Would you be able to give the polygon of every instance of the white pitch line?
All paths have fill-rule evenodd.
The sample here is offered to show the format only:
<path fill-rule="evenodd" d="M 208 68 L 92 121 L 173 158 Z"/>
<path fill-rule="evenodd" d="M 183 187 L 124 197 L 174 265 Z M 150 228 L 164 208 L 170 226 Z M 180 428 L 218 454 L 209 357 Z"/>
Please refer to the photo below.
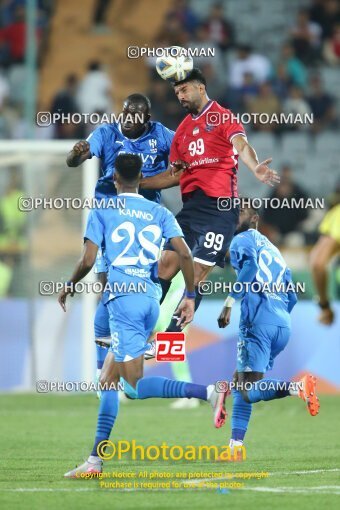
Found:
<path fill-rule="evenodd" d="M 228 489 L 234 492 L 239 491 L 251 491 L 267 493 L 291 493 L 312 494 L 310 493 L 319 494 L 329 494 L 340 495 L 340 486 L 317 486 L 315 487 L 248 487 L 233 489 Z M 101 492 L 104 490 L 98 487 L 96 488 L 81 488 L 24 488 L 0 489 L 0 492 L 17 492 L 21 493 L 32 492 Z M 115 489 L 104 489 L 105 492 L 112 490 L 116 492 L 167 492 L 180 491 L 184 492 L 189 489 L 183 488 L 173 488 L 165 489 L 161 488 L 157 489 L 148 489 L 144 488 L 138 489 L 130 489 L 126 488 L 122 489 L 117 488 Z M 202 490 L 206 490 L 203 487 Z"/>

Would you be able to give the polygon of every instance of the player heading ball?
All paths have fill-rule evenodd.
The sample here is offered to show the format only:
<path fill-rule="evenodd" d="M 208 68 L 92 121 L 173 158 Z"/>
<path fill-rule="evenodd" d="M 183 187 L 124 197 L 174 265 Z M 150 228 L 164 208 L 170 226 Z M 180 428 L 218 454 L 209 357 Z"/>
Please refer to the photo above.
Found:
<path fill-rule="evenodd" d="M 223 107 L 208 97 L 206 80 L 200 69 L 195 68 L 185 79 L 174 83 L 173 89 L 180 103 L 188 113 L 176 131 L 170 150 L 170 161 L 173 167 L 161 174 L 142 180 L 142 187 L 161 189 L 180 185 L 183 203 L 183 207 L 176 217 L 183 231 L 185 239 L 193 254 L 194 259 L 196 292 L 195 309 L 197 309 L 202 298 L 198 291 L 199 282 L 204 282 L 215 265 L 223 267 L 226 253 L 234 234 L 238 222 L 239 207 L 234 205 L 227 211 L 219 211 L 218 197 L 238 197 L 237 185 L 238 157 L 242 160 L 256 178 L 265 184 L 272 186 L 279 181 L 278 173 L 268 167 L 271 157 L 260 163 L 253 147 L 248 143 L 245 130 L 242 124 L 236 121 L 231 111 Z M 172 279 L 179 270 L 179 259 L 168 242 L 164 247 L 159 266 L 159 275 L 163 290 L 162 301 L 168 292 Z M 167 331 L 179 331 L 174 317 L 168 327 Z M 226 122 L 213 125 L 218 117 L 225 118 Z"/>

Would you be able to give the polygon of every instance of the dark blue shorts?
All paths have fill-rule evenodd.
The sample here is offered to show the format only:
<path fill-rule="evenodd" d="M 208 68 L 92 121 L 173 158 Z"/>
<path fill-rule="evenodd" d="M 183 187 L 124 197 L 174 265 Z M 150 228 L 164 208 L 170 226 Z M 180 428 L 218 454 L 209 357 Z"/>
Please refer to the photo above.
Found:
<path fill-rule="evenodd" d="M 239 215 L 239 206 L 235 207 L 227 211 L 219 211 L 217 205 L 217 198 L 209 197 L 201 190 L 197 190 L 183 197 L 183 209 L 177 214 L 176 218 L 183 231 L 185 240 L 192 252 L 195 261 L 199 262 L 208 266 L 213 266 L 217 265 L 223 268 L 225 264 L 225 257 L 237 226 Z M 164 246 L 163 250 L 173 250 L 169 241 Z"/>

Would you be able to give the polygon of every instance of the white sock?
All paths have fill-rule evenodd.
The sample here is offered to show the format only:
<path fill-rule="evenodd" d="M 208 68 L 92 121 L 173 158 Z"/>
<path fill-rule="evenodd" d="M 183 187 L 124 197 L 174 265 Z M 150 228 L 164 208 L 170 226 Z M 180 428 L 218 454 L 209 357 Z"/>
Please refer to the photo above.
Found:
<path fill-rule="evenodd" d="M 241 446 L 243 445 L 243 441 L 242 440 L 238 440 L 230 439 L 229 446 L 230 448 L 234 448 L 236 446 Z"/>
<path fill-rule="evenodd" d="M 98 456 L 93 456 L 91 455 L 89 456 L 87 461 L 92 464 L 97 464 L 102 462 L 102 459 Z"/>
<path fill-rule="evenodd" d="M 207 401 L 210 401 L 210 398 L 215 388 L 215 386 L 213 385 L 208 385 L 207 388 Z"/>
<path fill-rule="evenodd" d="M 289 394 L 292 396 L 297 396 L 299 395 L 300 383 L 298 382 L 291 382 L 289 385 Z"/>

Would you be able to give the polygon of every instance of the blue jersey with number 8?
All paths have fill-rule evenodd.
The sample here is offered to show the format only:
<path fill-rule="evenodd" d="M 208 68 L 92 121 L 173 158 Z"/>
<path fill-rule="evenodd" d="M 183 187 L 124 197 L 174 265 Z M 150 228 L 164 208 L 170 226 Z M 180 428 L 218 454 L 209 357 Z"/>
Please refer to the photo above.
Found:
<path fill-rule="evenodd" d="M 252 286 L 248 285 L 248 289 L 243 295 L 241 306 L 241 313 L 240 326 L 268 324 L 284 327 L 291 327 L 290 312 L 296 301 L 295 291 L 291 290 L 287 292 L 293 285 L 290 271 L 280 252 L 264 235 L 253 229 L 250 229 L 235 236 L 230 245 L 230 261 L 238 276 L 247 262 L 249 267 L 249 272 L 252 276 Z M 266 288 L 274 289 L 273 292 L 263 291 L 257 291 Z"/>

